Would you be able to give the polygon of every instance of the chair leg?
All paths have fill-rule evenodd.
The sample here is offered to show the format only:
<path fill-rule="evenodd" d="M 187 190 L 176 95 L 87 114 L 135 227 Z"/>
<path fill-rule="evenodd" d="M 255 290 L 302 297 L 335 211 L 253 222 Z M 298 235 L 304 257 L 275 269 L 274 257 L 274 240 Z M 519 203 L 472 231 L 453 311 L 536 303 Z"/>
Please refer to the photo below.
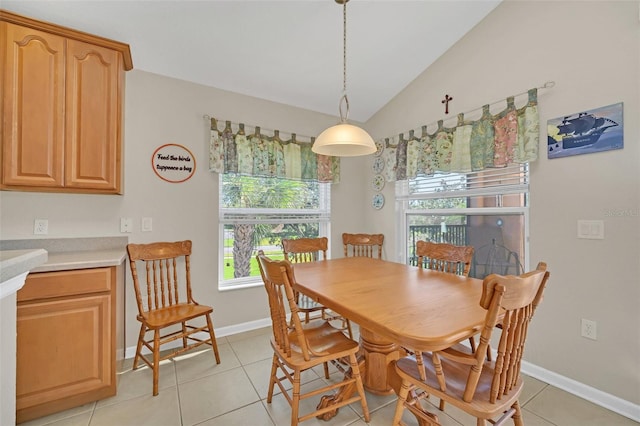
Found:
<path fill-rule="evenodd" d="M 293 376 L 293 382 L 291 408 L 292 411 L 291 416 L 291 426 L 295 426 L 298 425 L 299 412 L 300 394 L 300 380 L 301 370 L 295 370 Z"/>
<path fill-rule="evenodd" d="M 356 382 L 357 391 L 360 396 L 361 400 L 360 400 L 363 412 L 364 418 L 366 423 L 370 423 L 370 415 L 369 411 L 362 379 L 360 372 L 356 355 L 353 353 L 349 355 L 349 359 L 351 367 L 352 376 L 355 378 Z"/>
<path fill-rule="evenodd" d="M 159 349 L 160 343 L 159 344 L 160 336 L 160 330 L 156 329 L 154 332 L 153 358 L 153 396 L 158 395 L 159 363 L 159 355 L 160 347 Z"/>
<path fill-rule="evenodd" d="M 446 391 L 446 383 L 440 359 L 437 353 L 435 351 L 432 355 L 432 361 L 438 382 L 442 391 Z M 445 404 L 445 400 L 440 399 L 439 405 L 439 409 L 444 412 Z"/>
<path fill-rule="evenodd" d="M 213 349 L 215 355 L 216 363 L 220 365 L 220 358 L 218 350 L 217 341 L 215 335 L 213 324 L 212 319 L 211 321 L 210 315 L 206 315 L 206 319 L 209 331 L 211 341 L 211 345 Z"/>
<path fill-rule="evenodd" d="M 328 362 L 323 363 L 324 369 L 325 378 L 328 379 L 330 378 L 329 371 Z"/>
<path fill-rule="evenodd" d="M 519 401 L 516 401 L 512 406 L 512 407 L 515 411 L 512 418 L 515 426 L 524 426 L 523 420 L 522 418 L 521 409 L 519 403 Z"/>
<path fill-rule="evenodd" d="M 135 355 L 132 368 L 133 370 L 137 369 L 138 363 L 139 360 L 141 356 L 141 352 L 145 334 L 146 332 L 146 326 L 142 323 L 141 326 Z"/>
<path fill-rule="evenodd" d="M 186 322 L 182 322 L 182 334 L 183 348 L 186 348 L 188 344 L 187 335 L 187 329 Z"/>
<path fill-rule="evenodd" d="M 354 339 L 352 330 L 350 322 L 348 319 L 345 319 L 346 323 L 346 327 L 348 331 L 348 334 L 349 338 L 353 340 Z"/>
<path fill-rule="evenodd" d="M 397 426 L 401 425 L 401 420 L 404 409 L 404 403 L 407 398 L 409 390 L 409 383 L 403 380 L 398 397 L 394 417 L 392 423 L 393 426 Z"/>
<path fill-rule="evenodd" d="M 273 393 L 277 375 L 278 371 L 278 359 L 276 354 L 274 353 L 273 359 L 272 361 L 272 365 L 268 390 L 267 400 L 267 404 L 272 402 Z"/>

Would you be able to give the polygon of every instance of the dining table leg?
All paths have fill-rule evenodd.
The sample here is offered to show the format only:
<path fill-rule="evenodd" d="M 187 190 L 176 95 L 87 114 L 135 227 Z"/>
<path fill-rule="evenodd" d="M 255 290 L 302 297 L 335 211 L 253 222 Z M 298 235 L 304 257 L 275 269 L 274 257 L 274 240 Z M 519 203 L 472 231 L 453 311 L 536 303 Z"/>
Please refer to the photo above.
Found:
<path fill-rule="evenodd" d="M 363 383 L 366 390 L 372 393 L 382 395 L 394 394 L 393 378 L 395 372 L 389 368 L 393 362 L 407 354 L 401 346 L 365 328 L 360 327 L 360 338 L 361 352 L 364 356 L 366 371 L 363 375 Z"/>
<path fill-rule="evenodd" d="M 399 392 L 401 380 L 395 371 L 395 361 L 406 355 L 406 351 L 400 346 L 371 331 L 360 327 L 360 352 L 358 365 L 365 389 L 374 394 L 387 395 Z M 344 387 L 335 394 L 322 396 L 317 409 L 328 407 L 351 397 L 356 391 L 356 386 L 354 384 Z M 319 419 L 327 421 L 336 416 L 338 409 L 316 416 Z M 347 369 L 346 375 L 351 375 L 351 369 Z"/>

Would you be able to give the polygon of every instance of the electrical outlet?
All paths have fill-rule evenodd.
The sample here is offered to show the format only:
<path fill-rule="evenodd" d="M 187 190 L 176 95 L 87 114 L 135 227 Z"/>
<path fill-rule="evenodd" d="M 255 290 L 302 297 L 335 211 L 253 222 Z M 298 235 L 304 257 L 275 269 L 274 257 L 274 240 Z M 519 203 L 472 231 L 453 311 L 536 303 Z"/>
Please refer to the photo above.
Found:
<path fill-rule="evenodd" d="M 597 340 L 597 333 L 596 322 L 591 320 L 583 319 L 581 321 L 581 336 L 593 340 Z"/>
<path fill-rule="evenodd" d="M 132 218 L 126 218 L 124 217 L 120 219 L 120 232 L 123 233 L 131 233 L 133 229 L 133 223 Z"/>
<path fill-rule="evenodd" d="M 35 219 L 34 222 L 34 229 L 33 233 L 36 235 L 44 235 L 48 234 L 48 220 L 46 219 Z"/>

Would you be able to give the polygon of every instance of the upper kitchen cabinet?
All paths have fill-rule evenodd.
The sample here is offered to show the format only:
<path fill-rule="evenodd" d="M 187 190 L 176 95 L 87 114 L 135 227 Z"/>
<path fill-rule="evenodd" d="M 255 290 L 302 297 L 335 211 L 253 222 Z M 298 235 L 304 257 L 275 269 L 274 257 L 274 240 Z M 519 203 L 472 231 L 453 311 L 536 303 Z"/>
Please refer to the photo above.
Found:
<path fill-rule="evenodd" d="M 129 45 L 0 10 L 0 61 L 2 65 L 0 92 L 2 100 L 2 162 L 0 189 L 5 190 L 117 194 L 122 193 L 122 151 L 124 84 L 124 72 L 133 68 Z"/>

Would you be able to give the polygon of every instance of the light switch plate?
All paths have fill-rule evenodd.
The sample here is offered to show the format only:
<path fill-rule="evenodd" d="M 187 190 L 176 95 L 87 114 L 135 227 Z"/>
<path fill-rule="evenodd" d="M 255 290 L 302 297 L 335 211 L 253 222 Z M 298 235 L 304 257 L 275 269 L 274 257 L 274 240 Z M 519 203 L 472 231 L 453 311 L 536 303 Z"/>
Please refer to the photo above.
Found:
<path fill-rule="evenodd" d="M 577 237 L 581 239 L 604 239 L 604 222 L 601 220 L 578 220 L 577 225 Z"/>
<path fill-rule="evenodd" d="M 143 217 L 141 221 L 141 231 L 144 232 L 148 232 L 152 231 L 153 226 L 152 225 L 152 218 L 150 217 Z"/>

